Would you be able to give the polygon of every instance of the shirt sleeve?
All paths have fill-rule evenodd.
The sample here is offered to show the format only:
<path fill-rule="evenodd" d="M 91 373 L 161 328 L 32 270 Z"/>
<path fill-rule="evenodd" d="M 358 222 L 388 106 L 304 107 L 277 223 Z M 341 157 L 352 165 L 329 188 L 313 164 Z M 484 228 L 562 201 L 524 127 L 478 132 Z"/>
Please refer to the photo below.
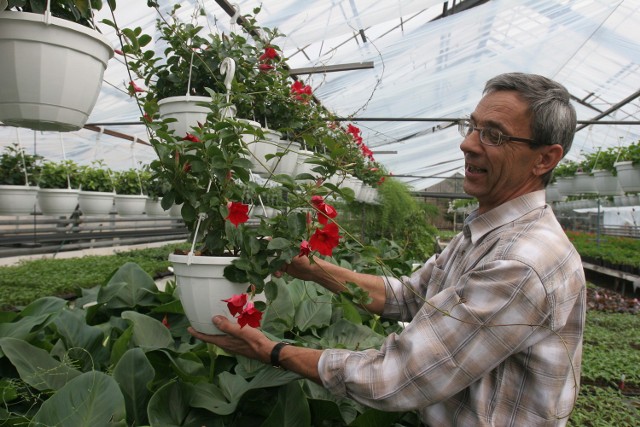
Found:
<path fill-rule="evenodd" d="M 530 267 L 520 262 L 511 260 L 484 264 L 482 270 L 474 270 L 462 276 L 458 282 L 435 294 L 424 303 L 402 333 L 389 335 L 380 349 L 355 352 L 346 350 L 325 350 L 320 359 L 318 368 L 324 386 L 336 395 L 349 397 L 365 405 L 388 411 L 415 410 L 438 402 L 459 392 L 487 373 L 510 355 L 531 345 L 551 333 L 545 325 L 549 320 L 550 306 L 540 279 Z"/>

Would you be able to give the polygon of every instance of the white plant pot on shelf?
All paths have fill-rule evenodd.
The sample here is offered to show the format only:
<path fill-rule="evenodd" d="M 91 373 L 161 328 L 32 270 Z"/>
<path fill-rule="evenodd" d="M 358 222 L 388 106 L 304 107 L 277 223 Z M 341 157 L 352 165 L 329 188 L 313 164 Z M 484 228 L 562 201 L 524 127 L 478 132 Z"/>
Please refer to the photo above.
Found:
<path fill-rule="evenodd" d="M 0 88 L 0 119 L 4 124 L 37 130 L 74 131 L 83 127 L 97 101 L 107 63 L 114 53 L 106 37 L 94 30 L 66 20 L 34 13 L 2 11 L 0 15 Z"/>
<path fill-rule="evenodd" d="M 47 189 L 39 188 L 37 199 L 40 210 L 44 215 L 53 216 L 70 216 L 75 210 L 78 204 L 79 196 L 79 189 Z"/>
<path fill-rule="evenodd" d="M 0 215 L 29 215 L 34 213 L 37 201 L 37 198 L 39 187 L 35 186 L 15 185 L 0 185 Z"/>
<path fill-rule="evenodd" d="M 115 205 L 119 216 L 138 216 L 144 214 L 146 202 L 148 198 L 146 195 L 125 195 L 115 194 Z"/>
<path fill-rule="evenodd" d="M 595 181 L 592 176 L 585 172 L 576 172 L 573 182 L 573 194 L 592 194 L 596 193 L 595 185 Z"/>
<path fill-rule="evenodd" d="M 248 150 L 252 153 L 247 157 L 251 163 L 251 171 L 262 176 L 268 176 L 272 174 L 276 159 L 274 156 L 278 149 L 278 144 L 281 134 L 269 129 L 263 129 L 264 134 L 264 138 L 259 138 L 255 135 L 251 134 L 243 134 L 243 140 L 247 145 Z M 241 120 L 256 128 L 261 127 L 258 122 L 247 120 Z M 267 156 L 271 156 L 268 160 L 267 161 Z"/>
<path fill-rule="evenodd" d="M 115 193 L 111 192 L 81 191 L 80 190 L 78 202 L 81 212 L 85 215 L 108 215 L 113 208 Z"/>
<path fill-rule="evenodd" d="M 213 316 L 218 314 L 231 317 L 226 303 L 222 300 L 227 299 L 234 295 L 245 293 L 249 287 L 249 283 L 234 283 L 223 277 L 224 268 L 231 263 L 234 257 L 189 256 L 185 255 L 169 254 L 169 260 L 172 264 L 175 274 L 178 294 L 186 315 L 192 327 L 202 333 L 218 335 L 223 334 L 219 329 L 214 326 L 211 320 Z M 186 263 L 191 257 L 191 264 Z"/>
<path fill-rule="evenodd" d="M 596 189 L 599 195 L 604 196 L 612 196 L 624 194 L 617 177 L 613 175 L 611 171 L 605 170 L 594 170 L 593 175 Z"/>
<path fill-rule="evenodd" d="M 635 165 L 630 161 L 616 162 L 614 165 L 616 167 L 618 179 L 621 187 L 623 191 L 627 193 L 631 193 L 640 192 L 640 164 Z"/>
<path fill-rule="evenodd" d="M 189 133 L 193 132 L 192 128 L 198 126 L 198 122 L 202 123 L 206 122 L 207 114 L 212 111 L 207 107 L 198 104 L 211 102 L 211 98 L 202 96 L 187 96 L 177 96 L 165 98 L 158 102 L 159 114 L 161 119 L 173 119 L 177 120 L 167 124 L 169 129 L 174 131 L 174 135 L 178 138 L 183 138 Z"/>
<path fill-rule="evenodd" d="M 161 205 L 162 198 L 155 200 L 150 197 L 148 197 L 145 203 L 145 212 L 147 216 L 152 217 L 165 217 L 169 216 L 169 210 L 164 210 Z"/>

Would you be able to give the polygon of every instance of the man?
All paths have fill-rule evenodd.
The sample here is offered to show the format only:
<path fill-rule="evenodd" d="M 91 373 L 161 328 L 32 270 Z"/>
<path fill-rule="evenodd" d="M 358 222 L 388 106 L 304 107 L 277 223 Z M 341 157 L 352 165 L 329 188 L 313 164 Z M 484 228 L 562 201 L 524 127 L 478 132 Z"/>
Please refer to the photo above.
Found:
<path fill-rule="evenodd" d="M 546 204 L 544 190 L 553 169 L 570 148 L 576 124 L 576 115 L 565 87 L 541 76 L 510 72 L 488 80 L 482 98 L 469 119 L 459 122 L 465 163 L 464 191 L 478 199 L 479 208 L 466 219 L 463 230 L 442 253 L 433 256 L 409 278 L 380 277 L 352 272 L 316 258 L 311 264 L 307 257 L 297 257 L 285 269 L 292 276 L 316 282 L 336 293 L 342 291 L 344 282 L 356 283 L 368 292 L 373 301 L 366 307 L 372 312 L 409 322 L 401 334 L 388 336 L 380 350 L 352 351 L 338 349 L 316 350 L 276 344 L 258 330 L 240 327 L 219 316 L 212 321 L 229 336 L 208 336 L 190 330 L 194 336 L 238 354 L 281 366 L 318 382 L 337 395 L 346 396 L 371 407 L 390 411 L 419 410 L 424 423 L 431 426 L 557 426 L 566 424 L 578 393 L 585 308 L 585 280 L 580 258 Z"/>

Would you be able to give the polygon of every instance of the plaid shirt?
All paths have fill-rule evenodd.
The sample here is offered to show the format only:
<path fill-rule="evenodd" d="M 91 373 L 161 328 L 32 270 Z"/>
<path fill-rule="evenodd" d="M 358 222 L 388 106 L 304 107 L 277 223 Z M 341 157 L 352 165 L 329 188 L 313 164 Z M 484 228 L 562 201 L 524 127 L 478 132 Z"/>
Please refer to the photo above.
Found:
<path fill-rule="evenodd" d="M 324 350 L 318 366 L 323 385 L 337 395 L 349 397 L 365 405 L 387 411 L 419 410 L 423 422 L 433 427 L 455 426 L 560 426 L 566 423 L 578 393 L 586 299 L 585 278 L 580 258 L 545 202 L 545 191 L 536 191 L 508 202 L 482 215 L 471 213 L 462 230 L 441 254 L 432 257 L 410 277 L 395 278 L 387 277 L 387 297 L 384 316 L 410 322 L 402 333 L 389 335 L 381 348 L 356 352 L 337 349 Z"/>

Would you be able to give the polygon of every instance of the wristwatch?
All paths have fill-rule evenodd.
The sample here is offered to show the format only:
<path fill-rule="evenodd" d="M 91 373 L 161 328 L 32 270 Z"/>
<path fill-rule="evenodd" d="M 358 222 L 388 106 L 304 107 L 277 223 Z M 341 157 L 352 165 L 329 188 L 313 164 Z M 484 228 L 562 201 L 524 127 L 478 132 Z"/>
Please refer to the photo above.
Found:
<path fill-rule="evenodd" d="M 280 353 L 283 347 L 290 344 L 291 343 L 283 342 L 278 342 L 273 348 L 270 354 L 270 357 L 271 365 L 276 368 L 280 368 L 285 369 L 281 366 L 279 358 L 280 354 Z"/>

